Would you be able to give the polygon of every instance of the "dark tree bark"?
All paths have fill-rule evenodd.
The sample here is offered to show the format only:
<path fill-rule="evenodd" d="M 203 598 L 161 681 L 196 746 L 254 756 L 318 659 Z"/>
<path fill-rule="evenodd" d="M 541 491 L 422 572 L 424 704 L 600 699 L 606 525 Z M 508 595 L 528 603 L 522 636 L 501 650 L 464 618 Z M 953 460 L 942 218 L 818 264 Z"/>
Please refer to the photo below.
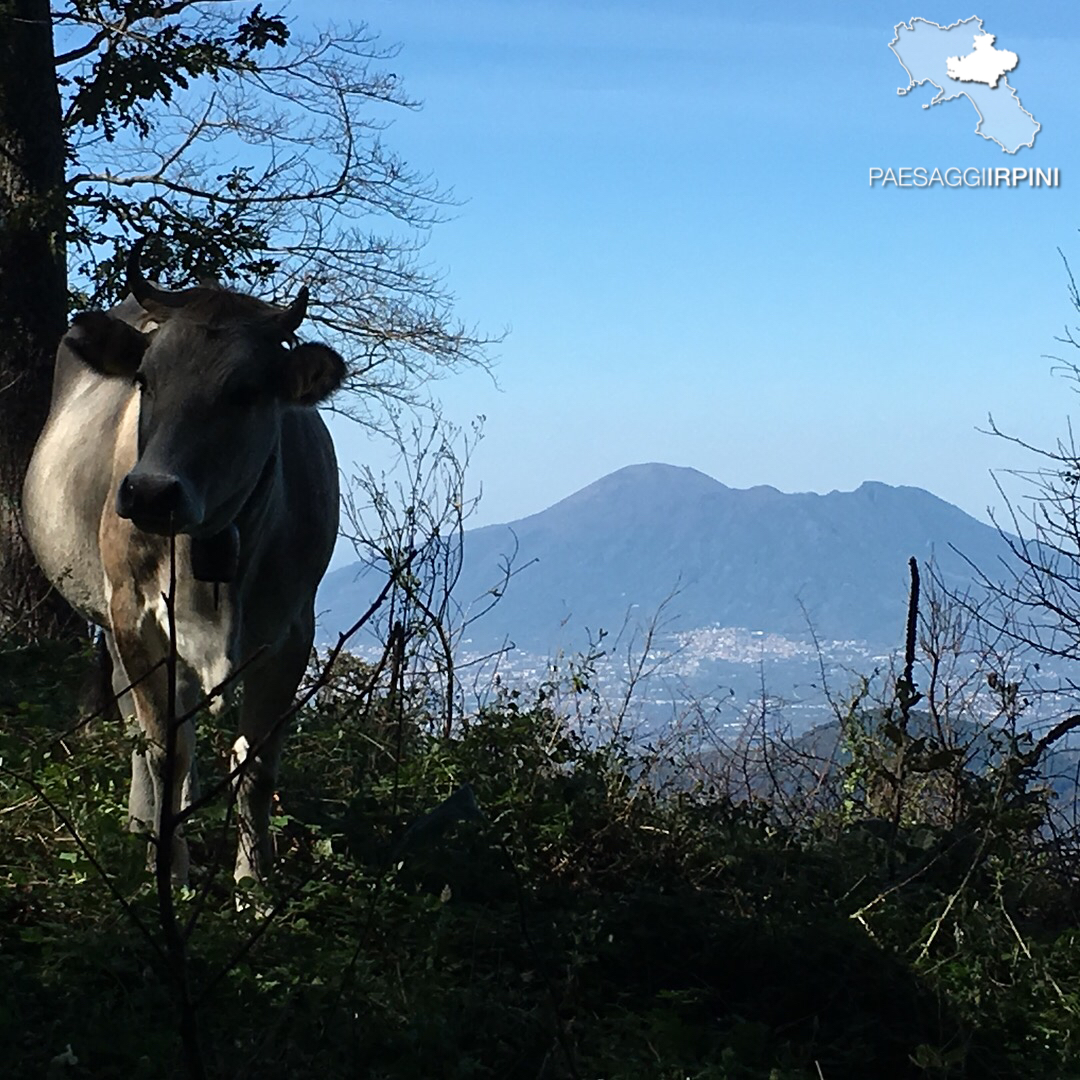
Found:
<path fill-rule="evenodd" d="M 54 60 L 49 0 L 0 0 L 0 400 L 0 635 L 26 639 L 79 636 L 86 629 L 44 579 L 22 535 L 20 505 L 22 479 L 48 411 L 54 353 L 66 323 L 67 296 L 64 251 L 65 209 L 65 146 Z"/>

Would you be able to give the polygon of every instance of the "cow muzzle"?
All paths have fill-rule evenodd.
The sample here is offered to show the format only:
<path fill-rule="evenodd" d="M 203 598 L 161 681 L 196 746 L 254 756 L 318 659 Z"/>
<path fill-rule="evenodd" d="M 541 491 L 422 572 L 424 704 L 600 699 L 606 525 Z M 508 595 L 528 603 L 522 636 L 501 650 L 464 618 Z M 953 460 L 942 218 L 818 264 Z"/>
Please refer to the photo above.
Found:
<path fill-rule="evenodd" d="M 173 475 L 132 471 L 123 479 L 117 491 L 116 510 L 120 517 L 129 520 L 141 530 L 158 535 L 173 535 L 185 532 L 201 523 L 202 515 L 182 481 Z"/>

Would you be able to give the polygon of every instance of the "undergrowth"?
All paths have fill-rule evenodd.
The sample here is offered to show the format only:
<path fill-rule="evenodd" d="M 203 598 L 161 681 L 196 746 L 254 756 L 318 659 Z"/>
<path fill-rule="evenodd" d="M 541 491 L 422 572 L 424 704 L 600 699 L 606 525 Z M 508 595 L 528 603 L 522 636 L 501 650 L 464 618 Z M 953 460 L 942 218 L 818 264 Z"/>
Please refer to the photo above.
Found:
<path fill-rule="evenodd" d="M 180 900 L 207 1075 L 215 1077 L 574 1078 L 613 1080 L 837 1080 L 885 1077 L 1080 1078 L 1080 941 L 1076 863 L 1042 828 L 1048 803 L 1021 768 L 1007 773 L 1008 783 L 958 772 L 956 758 L 922 742 L 907 749 L 922 793 L 935 768 L 963 793 L 944 817 L 937 798 L 909 798 L 894 818 L 868 797 L 907 735 L 852 713 L 847 743 L 858 750 L 836 779 L 836 798 L 779 818 L 764 798 L 733 800 L 721 784 L 687 779 L 676 761 L 614 739 L 587 738 L 558 716 L 543 692 L 530 701 L 506 692 L 450 737 L 437 736 L 418 702 L 386 701 L 359 711 L 328 690 L 299 715 L 286 754 L 275 826 L 278 858 L 274 880 L 257 903 L 238 913 L 226 872 L 233 840 L 226 807 L 201 816 L 190 831 L 196 873 Z M 118 723 L 99 721 L 78 734 L 60 737 L 73 714 L 72 675 L 55 659 L 11 649 L 0 657 L 0 1055 L 4 1077 L 166 1078 L 183 1075 L 173 990 L 142 839 L 127 834 L 124 808 L 131 741 Z M 231 733 L 208 719 L 200 729 L 203 776 L 221 775 Z"/>

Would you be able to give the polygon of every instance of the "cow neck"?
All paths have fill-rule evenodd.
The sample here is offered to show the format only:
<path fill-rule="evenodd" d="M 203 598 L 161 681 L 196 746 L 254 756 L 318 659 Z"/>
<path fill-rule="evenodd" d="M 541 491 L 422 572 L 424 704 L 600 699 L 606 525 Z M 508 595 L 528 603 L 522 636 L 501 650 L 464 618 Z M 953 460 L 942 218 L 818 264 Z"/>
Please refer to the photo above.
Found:
<path fill-rule="evenodd" d="M 196 580 L 215 584 L 215 607 L 217 600 L 217 586 L 233 581 L 238 573 L 240 556 L 244 535 L 251 535 L 254 525 L 261 513 L 277 462 L 277 449 L 269 455 L 254 487 L 233 521 L 218 533 L 207 537 L 193 537 L 191 541 L 192 573 Z"/>
<path fill-rule="evenodd" d="M 272 484 L 278 461 L 278 450 L 276 446 L 267 459 L 256 483 L 234 520 L 234 524 L 240 527 L 241 535 L 249 531 L 263 513 L 267 496 Z"/>

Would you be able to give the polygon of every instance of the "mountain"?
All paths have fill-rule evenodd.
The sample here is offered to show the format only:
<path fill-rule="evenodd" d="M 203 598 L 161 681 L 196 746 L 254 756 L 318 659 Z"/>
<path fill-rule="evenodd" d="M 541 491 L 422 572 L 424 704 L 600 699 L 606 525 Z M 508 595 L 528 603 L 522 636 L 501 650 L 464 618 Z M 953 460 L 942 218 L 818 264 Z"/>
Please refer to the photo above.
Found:
<path fill-rule="evenodd" d="M 496 607 L 470 630 L 474 648 L 486 648 L 508 638 L 522 648 L 545 654 L 560 646 L 584 644 L 586 629 L 618 631 L 629 611 L 646 620 L 676 588 L 665 613 L 676 630 L 719 625 L 805 638 L 808 615 L 821 639 L 858 640 L 891 647 L 901 643 L 905 621 L 910 555 L 924 563 L 933 556 L 948 585 L 962 589 L 974 579 L 970 565 L 951 546 L 993 577 L 1008 549 L 995 530 L 925 490 L 868 482 L 851 492 L 785 494 L 770 486 L 735 490 L 695 469 L 653 463 L 629 466 L 600 479 L 537 514 L 510 523 L 469 530 L 465 537 L 465 566 L 454 595 L 466 606 L 498 582 L 500 562 L 518 546 L 517 567 L 538 560 L 514 577 Z M 355 564 L 327 575 L 317 601 L 324 635 L 330 637 L 365 609 L 378 588 Z"/>

